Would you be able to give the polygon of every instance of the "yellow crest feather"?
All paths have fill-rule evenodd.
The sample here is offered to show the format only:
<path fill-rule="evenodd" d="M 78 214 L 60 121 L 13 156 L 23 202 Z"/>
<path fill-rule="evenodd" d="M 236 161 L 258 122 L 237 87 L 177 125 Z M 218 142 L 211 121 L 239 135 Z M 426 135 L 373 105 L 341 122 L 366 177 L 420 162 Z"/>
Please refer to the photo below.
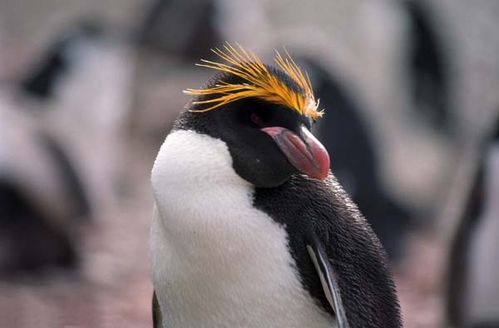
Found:
<path fill-rule="evenodd" d="M 303 93 L 293 90 L 277 77 L 273 75 L 255 54 L 246 50 L 237 43 L 237 49 L 227 42 L 221 50 L 217 48 L 211 50 L 227 64 L 202 59 L 198 66 L 204 67 L 231 74 L 248 82 L 242 83 L 234 83 L 220 82 L 212 87 L 203 89 L 186 89 L 184 93 L 195 96 L 201 96 L 214 95 L 214 97 L 206 100 L 193 101 L 193 104 L 207 105 L 207 108 L 191 110 L 197 112 L 206 112 L 235 101 L 246 98 L 253 97 L 288 107 L 303 115 L 315 120 L 323 115 L 323 111 L 318 111 L 318 102 L 314 97 L 310 81 L 307 75 L 303 73 L 287 52 L 284 58 L 277 50 L 274 60 L 278 68 L 285 73 L 302 89 Z"/>

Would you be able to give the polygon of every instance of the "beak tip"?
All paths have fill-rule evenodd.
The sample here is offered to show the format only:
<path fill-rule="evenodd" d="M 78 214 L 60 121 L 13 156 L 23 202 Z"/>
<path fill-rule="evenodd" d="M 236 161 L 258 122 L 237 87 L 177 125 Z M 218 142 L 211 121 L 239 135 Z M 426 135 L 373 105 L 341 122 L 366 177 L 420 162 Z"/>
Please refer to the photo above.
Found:
<path fill-rule="evenodd" d="M 313 178 L 315 178 L 321 181 L 324 181 L 329 175 L 329 165 L 330 163 L 328 155 L 327 157 L 327 152 L 323 153 L 326 155 L 325 158 L 320 159 L 322 160 L 320 164 L 319 169 L 317 173 Z"/>

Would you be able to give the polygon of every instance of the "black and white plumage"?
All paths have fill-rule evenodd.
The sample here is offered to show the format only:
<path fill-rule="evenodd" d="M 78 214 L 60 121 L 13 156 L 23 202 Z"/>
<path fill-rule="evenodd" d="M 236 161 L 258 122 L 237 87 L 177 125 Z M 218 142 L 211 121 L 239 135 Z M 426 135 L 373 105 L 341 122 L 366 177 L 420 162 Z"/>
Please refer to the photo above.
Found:
<path fill-rule="evenodd" d="M 75 269 L 79 263 L 78 245 L 81 226 L 93 213 L 80 172 L 64 144 L 57 140 L 48 132 L 43 130 L 32 117 L 13 102 L 6 95 L 0 94 L 0 103 L 0 177 L 0 279 L 18 278 L 21 274 L 39 274 L 54 268 Z"/>
<path fill-rule="evenodd" d="M 90 45 L 101 37 L 103 33 L 102 28 L 97 22 L 91 21 L 83 21 L 69 28 L 51 43 L 40 58 L 34 63 L 20 83 L 20 90 L 26 95 L 41 100 L 49 100 L 55 96 L 58 88 L 63 77 L 75 69 L 81 56 L 82 49 Z"/>
<path fill-rule="evenodd" d="M 250 97 L 227 103 L 213 110 L 200 112 L 203 100 L 212 99 L 214 95 L 198 96 L 187 110 L 182 112 L 158 153 L 152 172 L 152 183 L 155 200 L 155 208 L 151 231 L 152 275 L 155 291 L 155 327 L 401 327 L 401 322 L 395 288 L 379 241 L 329 170 L 329 162 L 325 150 L 309 131 L 312 123 L 309 116 L 273 102 Z M 279 80 L 283 89 L 294 91 L 299 98 L 306 91 L 286 72 L 265 66 L 263 70 Z M 206 89 L 221 85 L 236 85 L 247 82 L 231 74 L 220 74 L 211 81 Z"/>

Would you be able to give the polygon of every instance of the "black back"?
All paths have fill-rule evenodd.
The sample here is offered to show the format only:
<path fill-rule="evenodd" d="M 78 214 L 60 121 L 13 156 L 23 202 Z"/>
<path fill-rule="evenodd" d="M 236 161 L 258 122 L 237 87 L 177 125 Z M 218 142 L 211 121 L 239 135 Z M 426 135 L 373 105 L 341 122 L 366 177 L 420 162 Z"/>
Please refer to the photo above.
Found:
<path fill-rule="evenodd" d="M 269 214 L 275 221 L 284 225 L 289 235 L 289 246 L 304 285 L 317 302 L 327 311 L 332 312 L 323 291 L 316 271 L 306 250 L 307 236 L 311 231 L 321 240 L 332 266 L 337 274 L 347 317 L 351 327 L 401 327 L 401 322 L 398 303 L 393 282 L 385 260 L 385 255 L 377 238 L 334 177 L 330 176 L 326 182 L 309 179 L 301 175 L 293 175 L 289 181 L 276 188 L 257 188 L 254 195 L 254 206 Z"/>

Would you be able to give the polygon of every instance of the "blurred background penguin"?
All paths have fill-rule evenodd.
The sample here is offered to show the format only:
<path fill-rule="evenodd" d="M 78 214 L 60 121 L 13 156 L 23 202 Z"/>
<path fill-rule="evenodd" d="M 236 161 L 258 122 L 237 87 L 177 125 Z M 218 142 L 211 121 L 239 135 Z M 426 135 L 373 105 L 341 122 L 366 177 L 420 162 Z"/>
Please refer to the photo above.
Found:
<path fill-rule="evenodd" d="M 0 327 L 116 326 L 151 327 L 148 240 L 152 198 L 149 186 L 149 173 L 155 153 L 188 98 L 180 90 L 199 85 L 211 73 L 193 66 L 201 58 L 212 59 L 210 49 L 235 40 L 269 62 L 275 50 L 285 46 L 308 74 L 325 115 L 315 130 L 331 156 L 331 167 L 348 193 L 355 200 L 386 248 L 394 269 L 406 327 L 480 327 L 497 325 L 495 302 L 499 286 L 493 262 L 499 212 L 491 200 L 497 199 L 494 124 L 499 109 L 499 35 L 499 3 L 492 1 L 413 0 L 395 1 L 301 1 L 155 0 L 59 1 L 9 0 L 0 2 Z"/>

